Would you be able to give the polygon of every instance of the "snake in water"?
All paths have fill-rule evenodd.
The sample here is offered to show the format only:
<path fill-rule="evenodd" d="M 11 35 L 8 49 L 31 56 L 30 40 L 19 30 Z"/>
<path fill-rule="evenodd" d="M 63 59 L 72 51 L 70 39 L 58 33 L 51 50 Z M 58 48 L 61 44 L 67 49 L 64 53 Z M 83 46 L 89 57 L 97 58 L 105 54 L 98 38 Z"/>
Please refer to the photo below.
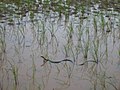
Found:
<path fill-rule="evenodd" d="M 59 61 L 55 61 L 48 59 L 47 60 L 44 56 L 40 56 L 44 59 L 44 63 L 40 66 L 42 66 L 48 61 L 51 63 L 60 63 L 66 61 L 70 61 L 68 62 L 74 63 L 72 60 L 68 59 L 64 59 Z"/>
<path fill-rule="evenodd" d="M 63 62 L 66 61 L 64 62 L 68 61 L 74 64 L 74 62 L 73 61 L 69 59 L 65 59 L 57 61 L 55 61 L 48 59 L 43 56 L 41 56 L 44 60 L 42 65 L 40 66 L 44 66 L 46 62 L 50 61 L 48 62 L 53 63 L 57 63 L 55 64 Z M 84 62 L 78 65 L 81 66 L 88 62 L 93 62 L 97 64 L 98 64 L 98 62 L 93 60 L 89 60 Z"/>

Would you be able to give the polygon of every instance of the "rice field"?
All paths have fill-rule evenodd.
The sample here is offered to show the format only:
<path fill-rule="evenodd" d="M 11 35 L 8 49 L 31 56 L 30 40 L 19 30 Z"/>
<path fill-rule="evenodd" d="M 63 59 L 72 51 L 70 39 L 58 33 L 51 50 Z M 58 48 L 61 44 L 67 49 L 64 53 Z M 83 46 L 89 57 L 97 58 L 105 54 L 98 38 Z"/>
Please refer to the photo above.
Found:
<path fill-rule="evenodd" d="M 120 1 L 118 0 L 110 1 L 112 0 L 49 0 L 4 0 L 0 0 L 0 62 L 0 90 L 120 90 Z"/>

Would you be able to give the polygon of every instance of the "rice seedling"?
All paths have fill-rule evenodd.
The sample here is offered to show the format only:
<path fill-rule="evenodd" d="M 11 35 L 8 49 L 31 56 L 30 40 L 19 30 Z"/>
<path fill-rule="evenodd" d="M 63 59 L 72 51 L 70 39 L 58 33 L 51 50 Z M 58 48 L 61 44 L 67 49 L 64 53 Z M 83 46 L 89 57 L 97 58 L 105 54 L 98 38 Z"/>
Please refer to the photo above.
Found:
<path fill-rule="evenodd" d="M 104 36 L 105 26 L 105 21 L 104 16 L 105 15 L 101 14 L 101 27 L 102 33 Z"/>
<path fill-rule="evenodd" d="M 81 52 L 80 53 L 82 46 L 82 39 L 83 31 L 81 27 L 82 27 L 82 26 L 81 22 L 80 25 L 78 27 L 78 32 L 77 36 L 78 40 L 77 43 L 76 48 L 75 52 L 76 50 L 76 55 L 75 53 L 77 59 L 78 57 L 78 56 Z"/>
<path fill-rule="evenodd" d="M 86 29 L 86 38 L 87 38 L 86 42 L 82 42 L 84 43 L 83 47 L 84 45 L 84 50 L 81 51 L 83 51 L 83 55 L 86 60 L 88 58 L 88 54 L 90 42 L 89 32 L 89 28 L 87 31 Z"/>
<path fill-rule="evenodd" d="M 71 54 L 73 43 L 73 35 L 74 31 L 73 33 L 73 27 L 71 22 L 69 27 L 68 25 L 67 34 L 67 39 L 66 43 L 67 41 L 66 45 L 64 45 L 65 56 L 67 57 Z"/>
<path fill-rule="evenodd" d="M 38 38 L 40 46 L 43 45 L 44 45 L 45 42 L 47 38 L 45 34 L 46 32 L 45 26 L 45 22 L 43 21 L 41 21 L 41 26 L 42 24 L 41 28 L 42 26 L 40 33 L 40 34 Z"/>
<path fill-rule="evenodd" d="M 74 32 L 73 26 L 71 22 L 69 27 L 68 25 L 67 35 L 68 39 L 68 41 L 66 42 L 70 43 L 71 42 L 72 36 Z"/>
<path fill-rule="evenodd" d="M 96 17 L 94 17 L 94 22 L 93 20 L 94 24 L 93 22 L 94 28 L 95 31 L 94 32 L 94 38 L 98 37 L 97 36 L 98 31 L 98 27 L 96 19 Z"/>

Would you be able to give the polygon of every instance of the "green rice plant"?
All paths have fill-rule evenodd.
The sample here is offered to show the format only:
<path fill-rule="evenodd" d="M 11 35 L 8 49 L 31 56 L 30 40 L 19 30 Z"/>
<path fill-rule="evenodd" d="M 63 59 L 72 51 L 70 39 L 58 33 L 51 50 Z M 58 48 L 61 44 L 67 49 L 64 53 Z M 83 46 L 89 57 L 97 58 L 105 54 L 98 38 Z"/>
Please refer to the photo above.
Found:
<path fill-rule="evenodd" d="M 93 59 L 92 60 L 88 60 L 88 63 L 90 61 L 94 63 L 89 64 L 88 72 L 92 75 L 90 76 L 94 76 L 94 74 L 98 74 L 98 73 L 103 71 L 105 68 L 104 59 L 103 58 L 104 54 L 105 53 L 101 54 L 98 53 L 98 56 L 96 56 L 97 54 L 94 53 L 94 56 L 93 53 L 93 52 L 97 52 L 95 51 L 91 52 L 92 54 Z M 100 51 L 100 53 L 101 53 L 101 52 Z"/>
<path fill-rule="evenodd" d="M 72 23 L 71 22 L 69 27 L 68 25 L 67 36 L 67 42 L 71 47 L 73 42 L 72 40 L 74 31 Z"/>
<path fill-rule="evenodd" d="M 101 26 L 102 32 L 104 35 L 105 27 L 105 19 L 103 14 L 101 14 L 101 19 L 100 23 L 101 21 Z"/>
<path fill-rule="evenodd" d="M 68 26 L 67 34 L 68 38 L 68 42 L 69 44 L 69 40 L 72 39 L 72 36 L 74 32 L 74 30 L 72 22 L 71 21 L 70 26 Z"/>
<path fill-rule="evenodd" d="M 76 49 L 76 53 L 75 54 L 77 58 L 78 56 L 81 52 L 82 51 L 80 51 L 83 46 L 82 45 L 82 34 L 83 36 L 82 24 L 80 22 L 78 28 L 77 33 L 78 31 L 77 35 L 78 41 L 77 42 Z"/>
<path fill-rule="evenodd" d="M 79 45 L 80 49 L 79 49 L 81 52 L 83 56 L 83 63 L 79 65 L 81 66 L 84 65 L 84 69 L 86 70 L 88 66 L 88 61 L 89 63 L 88 58 L 88 57 L 90 46 L 90 37 L 89 28 L 87 27 L 84 31 L 86 32 L 81 31 L 83 32 L 79 32 L 82 34 L 80 35 L 81 40 L 79 41 Z M 83 34 L 84 33 L 84 36 Z M 83 35 L 83 38 L 82 36 Z M 91 61 L 90 60 L 90 62 L 91 62 Z"/>
<path fill-rule="evenodd" d="M 45 32 L 46 34 L 45 23 L 46 22 L 42 21 L 42 28 L 41 35 L 41 39 L 42 43 L 40 44 L 44 44 L 46 39 Z"/>
<path fill-rule="evenodd" d="M 82 4 L 81 9 L 82 16 L 84 16 L 85 12 L 85 6 L 83 5 Z"/>
<path fill-rule="evenodd" d="M 74 63 L 76 62 L 76 57 L 75 52 L 72 48 L 71 50 Z"/>
<path fill-rule="evenodd" d="M 81 42 L 81 40 L 83 33 L 82 27 L 83 23 L 83 19 L 82 21 L 81 19 L 78 27 L 78 42 Z M 78 43 L 78 45 L 79 45 L 79 44 Z"/>
<path fill-rule="evenodd" d="M 98 31 L 98 27 L 96 19 L 96 17 L 94 17 L 94 22 L 93 20 L 94 24 L 93 22 L 94 28 L 94 35 L 95 37 L 94 38 L 98 37 L 97 36 Z"/>
<path fill-rule="evenodd" d="M 45 33 L 46 35 L 45 22 L 43 21 L 41 21 L 41 27 L 43 27 L 39 29 L 41 29 L 39 32 L 38 38 L 37 38 L 40 45 L 40 46 L 45 44 L 46 38 L 47 40 Z"/>
<path fill-rule="evenodd" d="M 67 36 L 67 41 L 65 42 L 67 42 L 65 46 L 64 44 L 64 49 L 66 57 L 68 57 L 71 52 L 71 51 L 73 44 L 73 33 L 74 33 L 72 24 L 71 22 L 69 27 L 68 25 Z"/>
<path fill-rule="evenodd" d="M 84 58 L 88 59 L 86 58 L 88 58 L 88 54 L 90 42 L 89 32 L 89 28 L 88 30 L 86 30 L 87 39 L 85 45 L 84 44 L 85 47 L 83 52 L 84 56 Z"/>

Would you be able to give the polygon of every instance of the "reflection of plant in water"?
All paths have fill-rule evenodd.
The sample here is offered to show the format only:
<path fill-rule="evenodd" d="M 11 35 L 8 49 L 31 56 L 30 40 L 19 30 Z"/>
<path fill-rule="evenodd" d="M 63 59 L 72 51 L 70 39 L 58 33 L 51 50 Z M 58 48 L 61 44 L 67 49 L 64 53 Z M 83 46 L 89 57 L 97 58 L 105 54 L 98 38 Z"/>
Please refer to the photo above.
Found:
<path fill-rule="evenodd" d="M 4 54 L 6 45 L 5 40 L 5 36 L 6 32 L 5 27 L 0 26 L 0 47 L 1 51 L 0 52 L 3 52 Z"/>
<path fill-rule="evenodd" d="M 0 69 L 3 65 L 4 60 L 5 61 L 4 57 L 5 59 L 6 48 L 6 44 L 5 37 L 6 39 L 5 33 L 6 35 L 6 31 L 5 27 L 0 26 Z"/>
<path fill-rule="evenodd" d="M 14 66 L 10 61 L 9 63 L 11 67 L 11 71 L 13 75 L 14 81 L 14 83 L 13 90 L 17 90 L 18 84 L 19 86 L 18 79 L 18 68 L 15 64 Z"/>
<path fill-rule="evenodd" d="M 36 67 L 34 59 L 34 54 L 31 56 L 32 60 L 32 78 L 33 82 L 32 80 L 33 85 L 35 85 L 35 77 L 36 71 Z"/>
<path fill-rule="evenodd" d="M 118 83 L 114 83 L 115 78 L 110 76 L 110 75 L 107 74 L 107 71 L 102 70 L 100 71 L 96 70 L 98 71 L 90 75 L 89 73 L 88 77 L 91 78 L 86 80 L 89 80 L 92 86 L 91 89 L 93 90 L 97 90 L 98 88 L 102 90 L 107 90 L 111 88 L 114 90 L 118 90 L 116 84 Z M 115 80 L 115 82 L 116 82 L 116 81 Z"/>

